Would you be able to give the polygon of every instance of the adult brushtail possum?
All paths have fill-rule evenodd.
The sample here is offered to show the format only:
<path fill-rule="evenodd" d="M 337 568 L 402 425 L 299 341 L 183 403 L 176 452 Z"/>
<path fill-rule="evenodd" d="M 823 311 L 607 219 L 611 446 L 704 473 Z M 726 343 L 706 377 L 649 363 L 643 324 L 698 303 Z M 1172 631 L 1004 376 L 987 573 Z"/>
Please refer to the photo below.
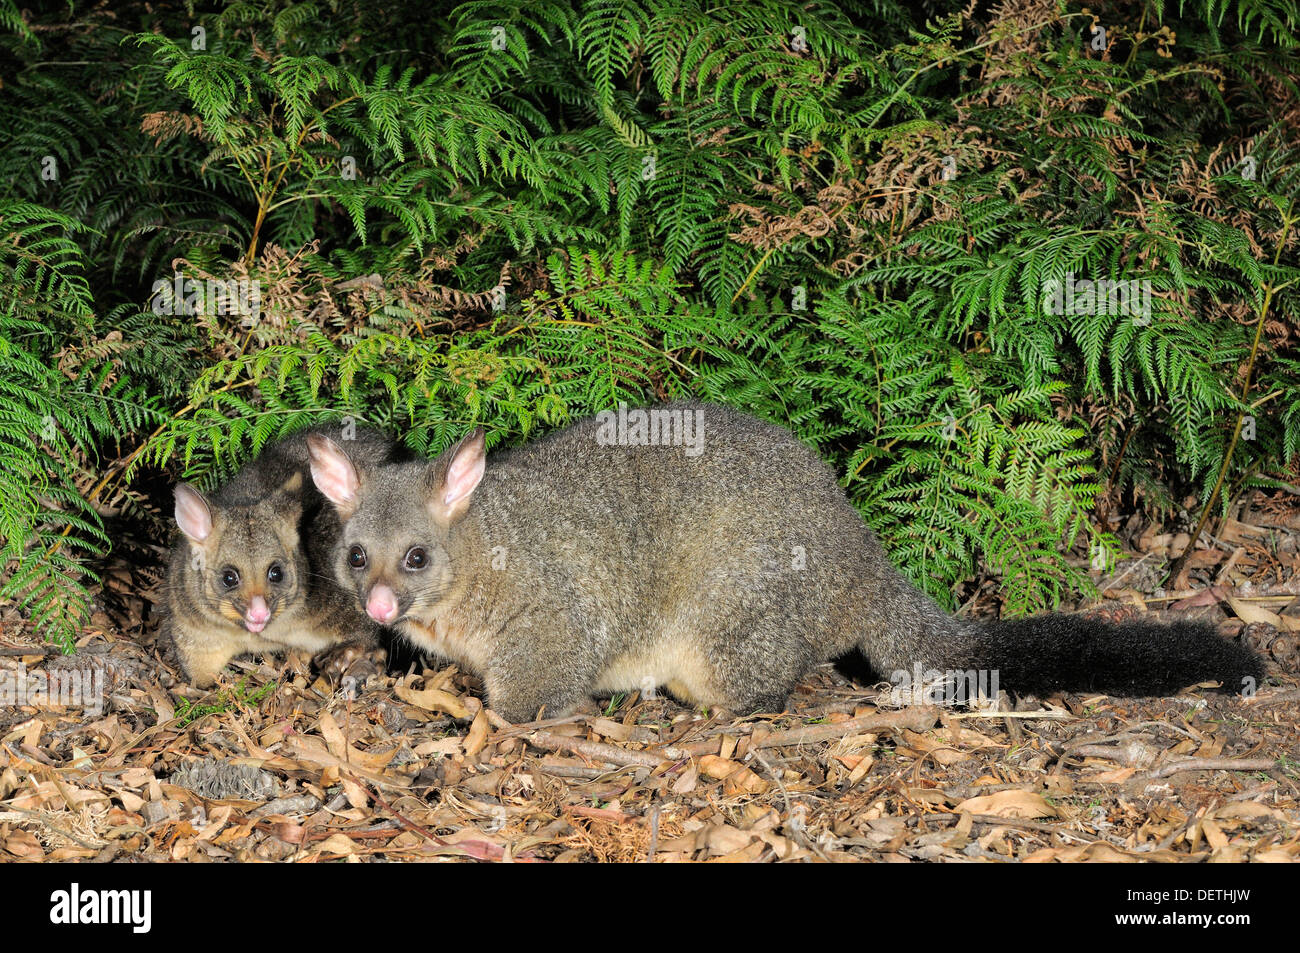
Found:
<path fill-rule="evenodd" d="M 197 686 L 208 686 L 230 659 L 242 653 L 300 648 L 315 652 L 346 642 L 375 644 L 381 625 L 359 609 L 350 589 L 340 588 L 331 568 L 340 525 L 334 508 L 324 501 L 308 478 L 308 436 L 336 435 L 360 470 L 402 458 L 392 443 L 375 429 L 337 426 L 297 433 L 269 446 L 217 492 L 206 496 L 184 482 L 175 488 L 175 520 L 181 534 L 170 553 L 163 628 L 187 677 Z"/>
<path fill-rule="evenodd" d="M 332 563 L 339 582 L 375 622 L 392 626 L 418 646 L 450 658 L 483 675 L 491 707 L 513 722 L 566 713 L 588 696 L 663 686 L 684 701 L 739 711 L 781 711 L 795 682 L 814 665 L 859 647 L 878 673 L 981 670 L 998 672 L 1001 686 L 1022 693 L 1060 688 L 1126 694 L 1165 694 L 1210 678 L 1235 691 L 1263 677 L 1258 658 L 1205 625 L 1110 624 L 1061 614 L 998 623 L 955 619 L 892 567 L 877 539 L 847 500 L 831 469 L 787 430 L 720 405 L 675 403 L 645 410 L 604 412 L 520 448 L 485 456 L 484 432 L 477 429 L 433 461 L 367 468 L 325 435 L 309 436 L 312 479 L 344 521 Z"/>

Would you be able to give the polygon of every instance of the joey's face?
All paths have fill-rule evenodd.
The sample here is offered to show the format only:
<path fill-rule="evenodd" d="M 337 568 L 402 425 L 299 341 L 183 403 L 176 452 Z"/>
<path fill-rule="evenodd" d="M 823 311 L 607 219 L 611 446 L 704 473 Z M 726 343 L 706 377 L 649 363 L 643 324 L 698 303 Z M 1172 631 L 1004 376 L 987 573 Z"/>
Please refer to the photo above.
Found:
<path fill-rule="evenodd" d="M 301 579 L 296 560 L 296 547 L 278 539 L 252 540 L 242 533 L 234 532 L 208 559 L 200 572 L 204 594 L 210 606 L 224 618 L 254 634 L 261 633 L 300 598 Z"/>
<path fill-rule="evenodd" d="M 297 511 L 271 501 L 252 506 L 214 507 L 187 486 L 177 490 L 177 521 L 189 540 L 189 558 L 197 593 L 206 611 L 254 634 L 262 633 L 278 618 L 304 598 L 306 564 L 297 537 Z"/>

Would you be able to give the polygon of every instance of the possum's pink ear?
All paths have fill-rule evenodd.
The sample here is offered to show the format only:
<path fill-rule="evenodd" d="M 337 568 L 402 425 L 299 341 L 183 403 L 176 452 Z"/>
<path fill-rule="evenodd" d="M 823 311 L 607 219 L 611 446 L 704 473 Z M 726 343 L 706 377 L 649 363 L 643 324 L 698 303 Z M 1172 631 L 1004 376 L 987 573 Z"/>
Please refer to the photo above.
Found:
<path fill-rule="evenodd" d="M 470 498 L 485 474 L 485 431 L 480 427 L 449 449 L 431 466 L 429 507 L 435 519 L 445 525 L 457 520 L 469 506 Z"/>
<path fill-rule="evenodd" d="M 174 488 L 175 506 L 175 521 L 183 533 L 192 541 L 199 544 L 204 543 L 212 533 L 213 527 L 212 513 L 208 503 L 204 496 L 189 484 L 181 483 Z"/>
<path fill-rule="evenodd" d="M 313 481 L 320 492 L 334 504 L 342 519 L 348 520 L 356 510 L 359 479 L 355 468 L 345 452 L 329 438 L 319 434 L 312 434 L 307 438 L 310 457 L 310 469 Z"/>

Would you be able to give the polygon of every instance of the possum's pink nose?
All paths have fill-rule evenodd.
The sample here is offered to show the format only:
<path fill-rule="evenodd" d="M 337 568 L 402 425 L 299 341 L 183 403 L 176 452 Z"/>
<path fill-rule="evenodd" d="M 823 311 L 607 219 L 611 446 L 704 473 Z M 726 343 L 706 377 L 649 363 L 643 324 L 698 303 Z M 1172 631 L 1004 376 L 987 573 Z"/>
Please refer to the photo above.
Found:
<path fill-rule="evenodd" d="M 366 611 L 371 618 L 378 622 L 386 624 L 395 620 L 398 614 L 398 608 L 396 595 L 390 587 L 380 584 L 371 589 L 366 604 Z"/>
<path fill-rule="evenodd" d="M 270 610 L 263 597 L 254 595 L 251 599 L 244 615 L 245 627 L 252 632 L 260 632 L 265 626 L 270 617 Z"/>

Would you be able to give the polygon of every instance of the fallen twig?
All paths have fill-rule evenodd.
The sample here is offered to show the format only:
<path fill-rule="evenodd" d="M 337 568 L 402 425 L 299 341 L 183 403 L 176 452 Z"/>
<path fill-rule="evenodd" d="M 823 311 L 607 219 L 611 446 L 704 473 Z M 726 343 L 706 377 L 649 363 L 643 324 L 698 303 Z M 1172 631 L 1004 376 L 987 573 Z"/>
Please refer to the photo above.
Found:
<path fill-rule="evenodd" d="M 635 751 L 600 742 L 562 736 L 543 731 L 537 731 L 528 738 L 530 744 L 547 750 L 560 751 L 569 751 L 580 756 L 622 766 L 640 766 L 655 768 L 670 763 L 669 758 L 646 751 Z"/>
<path fill-rule="evenodd" d="M 1168 763 L 1147 773 L 1148 778 L 1163 778 L 1184 771 L 1219 770 L 1242 771 L 1263 771 L 1272 769 L 1276 763 L 1273 759 L 1257 758 L 1190 758 Z"/>
<path fill-rule="evenodd" d="M 760 738 L 752 738 L 751 747 L 763 748 L 805 744 L 835 739 L 851 734 L 887 729 L 900 729 L 905 728 L 916 731 L 924 731 L 934 726 L 939 717 L 939 709 L 934 706 L 920 706 L 889 712 L 879 712 L 830 724 L 806 726 L 772 733 Z"/>

